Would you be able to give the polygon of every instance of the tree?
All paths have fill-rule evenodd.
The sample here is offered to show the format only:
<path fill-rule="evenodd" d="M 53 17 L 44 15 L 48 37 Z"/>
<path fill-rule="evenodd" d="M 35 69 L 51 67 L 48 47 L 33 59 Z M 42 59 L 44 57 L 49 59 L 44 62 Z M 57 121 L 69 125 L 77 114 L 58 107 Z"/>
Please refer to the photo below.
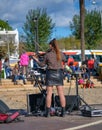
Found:
<path fill-rule="evenodd" d="M 24 24 L 23 29 L 25 33 L 26 42 L 27 48 L 27 50 L 34 51 L 35 46 L 36 42 L 35 41 L 36 37 L 36 33 L 35 31 L 36 27 L 36 23 L 34 21 L 35 18 L 39 19 L 38 20 L 38 37 L 39 45 L 47 43 L 50 38 L 51 35 L 54 27 L 54 23 L 52 23 L 52 18 L 51 20 L 50 16 L 47 15 L 46 9 L 42 9 L 42 10 L 39 8 L 35 9 L 37 10 L 29 10 L 27 15 L 26 16 L 26 22 Z"/>
<path fill-rule="evenodd" d="M 84 21 L 85 25 L 84 24 L 85 28 L 85 33 L 84 31 L 85 37 L 85 45 L 86 49 L 95 49 L 98 45 L 99 47 L 99 43 L 101 39 L 102 41 L 102 36 L 101 21 L 101 12 L 100 12 L 96 10 L 91 10 L 93 11 L 85 11 L 85 23 Z M 75 15 L 73 18 L 71 24 L 70 22 L 70 27 L 72 31 L 72 34 L 78 39 L 80 39 L 80 20 L 79 22 L 80 18 L 79 15 Z"/>
<path fill-rule="evenodd" d="M 4 21 L 0 19 L 0 30 L 4 30 L 2 29 L 8 30 L 12 30 L 12 28 L 9 24 L 8 21 Z"/>
<path fill-rule="evenodd" d="M 91 48 L 95 49 L 99 44 L 98 44 L 101 39 L 102 39 L 102 35 L 101 22 L 101 13 L 99 11 L 93 10 L 95 11 L 88 12 L 86 13 L 85 28 L 85 37 L 88 50 L 89 49 Z"/>
<path fill-rule="evenodd" d="M 59 42 L 59 47 L 61 50 L 65 50 L 63 49 L 67 50 L 80 49 L 80 40 L 76 39 L 74 38 L 76 37 L 71 36 L 67 38 L 62 38 L 58 40 Z"/>

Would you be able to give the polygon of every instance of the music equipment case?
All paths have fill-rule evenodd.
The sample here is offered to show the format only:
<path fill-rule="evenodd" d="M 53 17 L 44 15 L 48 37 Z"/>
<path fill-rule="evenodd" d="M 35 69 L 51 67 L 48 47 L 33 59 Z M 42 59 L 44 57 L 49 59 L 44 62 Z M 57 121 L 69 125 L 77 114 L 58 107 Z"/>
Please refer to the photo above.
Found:
<path fill-rule="evenodd" d="M 89 117 L 98 117 L 102 116 L 102 110 L 98 109 L 83 109 L 81 110 L 82 116 Z"/>

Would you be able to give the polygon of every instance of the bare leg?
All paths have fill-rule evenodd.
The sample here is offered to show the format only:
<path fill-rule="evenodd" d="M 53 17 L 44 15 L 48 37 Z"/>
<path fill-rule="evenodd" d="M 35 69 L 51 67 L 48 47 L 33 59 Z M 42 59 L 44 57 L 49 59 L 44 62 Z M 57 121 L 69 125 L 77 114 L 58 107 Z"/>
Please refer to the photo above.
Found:
<path fill-rule="evenodd" d="M 52 86 L 48 86 L 47 88 L 47 92 L 46 103 L 46 112 L 45 116 L 48 117 L 50 117 L 50 110 L 52 98 L 52 89 L 53 87 Z"/>
<path fill-rule="evenodd" d="M 47 88 L 47 92 L 46 103 L 46 107 L 49 108 L 51 107 L 52 95 L 52 91 L 53 87 L 52 86 L 48 86 Z"/>
<path fill-rule="evenodd" d="M 65 96 L 64 95 L 63 86 L 57 86 L 57 90 L 60 100 L 61 106 L 64 107 L 66 106 Z"/>
<path fill-rule="evenodd" d="M 59 96 L 62 109 L 61 110 L 61 115 L 59 116 L 64 117 L 65 115 L 65 110 L 66 102 L 63 89 L 63 86 L 57 86 L 57 91 Z"/>

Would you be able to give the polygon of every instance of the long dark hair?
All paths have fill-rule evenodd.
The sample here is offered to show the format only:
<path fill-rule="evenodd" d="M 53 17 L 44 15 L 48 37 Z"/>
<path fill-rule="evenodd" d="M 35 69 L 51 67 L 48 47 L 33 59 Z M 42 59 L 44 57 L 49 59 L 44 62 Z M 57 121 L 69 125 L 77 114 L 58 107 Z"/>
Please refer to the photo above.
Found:
<path fill-rule="evenodd" d="M 55 39 L 51 40 L 49 44 L 52 46 L 56 53 L 57 59 L 58 61 L 61 60 L 61 54 L 59 49 L 57 40 L 54 38 Z"/>

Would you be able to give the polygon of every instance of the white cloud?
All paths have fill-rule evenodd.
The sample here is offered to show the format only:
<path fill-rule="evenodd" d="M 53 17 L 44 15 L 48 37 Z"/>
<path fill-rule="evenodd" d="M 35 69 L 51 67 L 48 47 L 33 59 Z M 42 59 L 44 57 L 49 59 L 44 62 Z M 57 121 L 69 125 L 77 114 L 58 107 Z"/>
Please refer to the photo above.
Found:
<path fill-rule="evenodd" d="M 56 23 L 56 26 L 69 26 L 69 20 L 70 22 L 72 18 L 75 13 L 79 13 L 79 0 L 0 0 L 0 19 L 6 20 L 7 18 L 9 22 L 14 28 L 17 28 L 23 26 L 27 14 L 30 9 L 36 9 L 37 7 L 42 8 L 46 8 L 49 16 L 51 16 L 52 20 Z M 91 0 L 86 0 L 84 1 L 88 4 L 84 5 L 87 7 L 85 8 L 91 8 L 92 6 L 91 2 L 93 1 Z M 97 9 L 100 5 L 100 8 L 102 4 L 101 0 L 96 0 L 97 2 Z"/>
<path fill-rule="evenodd" d="M 55 0 L 57 1 L 53 0 L 28 0 L 30 1 L 26 0 L 0 0 L 0 18 L 4 20 L 8 19 L 10 23 L 12 23 L 14 27 L 14 24 L 18 25 L 17 24 L 16 22 L 21 23 L 21 22 L 23 23 L 25 19 L 26 15 L 28 12 L 28 10 L 38 8 L 36 7 L 43 8 L 47 8 L 48 13 L 51 17 L 52 16 L 53 21 L 55 21 L 57 26 L 58 23 L 58 26 L 66 26 L 68 23 L 67 17 L 69 20 L 70 14 L 68 17 L 69 11 L 70 13 L 69 8 L 71 9 L 72 5 L 72 1 L 68 0 L 64 1 L 66 0 Z M 67 10 L 68 7 L 68 12 Z M 56 14 L 56 18 L 55 16 Z"/>

